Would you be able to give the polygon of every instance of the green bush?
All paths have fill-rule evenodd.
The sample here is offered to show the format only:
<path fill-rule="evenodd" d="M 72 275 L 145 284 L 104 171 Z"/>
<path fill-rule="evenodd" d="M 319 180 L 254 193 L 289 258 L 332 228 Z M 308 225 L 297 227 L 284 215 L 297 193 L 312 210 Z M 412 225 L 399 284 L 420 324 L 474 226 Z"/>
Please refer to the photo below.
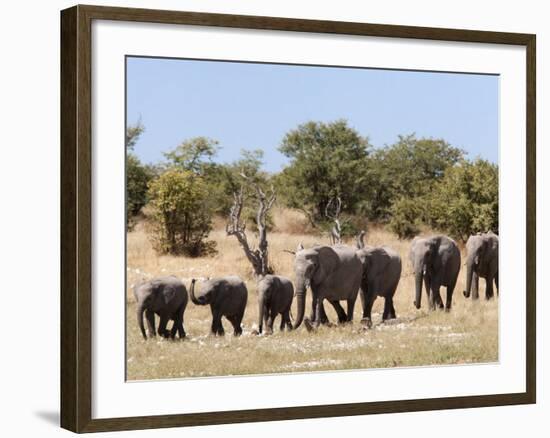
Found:
<path fill-rule="evenodd" d="M 389 224 L 390 229 L 397 234 L 400 239 L 412 238 L 419 233 L 419 224 L 422 213 L 421 204 L 421 200 L 418 198 L 399 198 L 390 208 L 391 218 Z"/>
<path fill-rule="evenodd" d="M 166 171 L 150 184 L 148 194 L 150 199 L 151 213 L 151 235 L 154 248 L 160 253 L 183 254 L 191 256 L 197 256 L 214 251 L 215 242 L 205 242 L 211 230 L 212 212 L 205 200 L 208 196 L 208 187 L 201 178 L 190 171 L 171 169 Z"/>
<path fill-rule="evenodd" d="M 443 178 L 434 188 L 427 201 L 428 206 L 426 220 L 431 226 L 445 231 L 454 237 L 465 242 L 472 233 L 490 231 L 498 232 L 498 166 L 482 159 L 478 159 L 472 162 L 464 161 L 458 165 L 448 169 Z"/>

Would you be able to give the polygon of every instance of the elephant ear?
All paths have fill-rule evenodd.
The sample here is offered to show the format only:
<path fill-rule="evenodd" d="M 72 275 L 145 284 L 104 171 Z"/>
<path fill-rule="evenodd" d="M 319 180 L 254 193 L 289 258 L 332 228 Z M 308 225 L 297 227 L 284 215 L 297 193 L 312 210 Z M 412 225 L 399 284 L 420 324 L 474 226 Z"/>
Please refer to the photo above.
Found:
<path fill-rule="evenodd" d="M 331 248 L 326 246 L 322 246 L 317 249 L 317 264 L 315 273 L 313 277 L 313 281 L 316 285 L 320 283 L 332 272 L 336 270 L 340 262 L 339 258 L 335 251 Z"/>

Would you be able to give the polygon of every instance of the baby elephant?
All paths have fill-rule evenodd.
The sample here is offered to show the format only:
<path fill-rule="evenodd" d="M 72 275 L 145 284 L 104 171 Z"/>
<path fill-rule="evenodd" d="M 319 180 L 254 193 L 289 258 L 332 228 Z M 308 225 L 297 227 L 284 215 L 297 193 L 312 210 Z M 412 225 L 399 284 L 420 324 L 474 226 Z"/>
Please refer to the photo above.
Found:
<path fill-rule="evenodd" d="M 133 291 L 137 304 L 137 316 L 138 324 L 144 339 L 147 339 L 143 321 L 143 313 L 145 310 L 149 334 L 152 337 L 156 336 L 155 327 L 155 312 L 160 318 L 158 329 L 158 334 L 166 338 L 170 336 L 173 340 L 177 331 L 180 338 L 185 338 L 185 332 L 183 326 L 183 320 L 184 312 L 188 302 L 188 296 L 187 291 L 183 283 L 175 277 L 170 276 L 155 279 L 141 283 L 135 286 Z M 169 334 L 166 328 L 169 319 L 174 321 Z"/>
<path fill-rule="evenodd" d="M 362 321 L 368 328 L 372 327 L 371 313 L 374 302 L 378 296 L 383 297 L 384 301 L 383 321 L 396 318 L 396 314 L 393 302 L 393 298 L 400 279 L 402 267 L 401 259 L 398 253 L 389 247 L 374 247 L 366 246 L 356 252 L 363 265 L 363 275 L 361 283 L 360 295 L 363 307 L 363 317 Z"/>
<path fill-rule="evenodd" d="M 467 254 L 466 267 L 467 265 L 466 280 L 466 288 L 463 295 L 467 298 L 472 294 L 472 299 L 477 300 L 479 297 L 479 277 L 484 278 L 486 282 L 486 299 L 490 299 L 494 296 L 493 287 L 493 281 L 497 288 L 497 296 L 498 294 L 498 271 L 499 259 L 498 255 L 499 239 L 497 235 L 491 232 L 486 233 L 480 233 L 470 236 L 466 244 Z"/>
<path fill-rule="evenodd" d="M 223 315 L 230 321 L 234 328 L 234 335 L 237 336 L 242 334 L 241 324 L 246 306 L 248 293 L 245 283 L 238 276 L 229 276 L 225 277 L 215 278 L 201 282 L 200 293 L 195 294 L 195 285 L 196 279 L 192 279 L 190 293 L 192 302 L 197 305 L 210 305 L 212 314 L 212 321 L 211 332 L 215 335 L 224 335 L 224 331 L 221 319 Z"/>
<path fill-rule="evenodd" d="M 293 298 L 294 292 L 293 284 L 288 278 L 275 275 L 265 275 L 258 283 L 259 324 L 257 332 L 262 333 L 263 326 L 264 322 L 266 326 L 266 332 L 273 333 L 273 326 L 275 318 L 280 314 L 281 316 L 280 330 L 284 330 L 285 325 L 289 331 L 293 328 L 290 318 L 290 310 Z"/>

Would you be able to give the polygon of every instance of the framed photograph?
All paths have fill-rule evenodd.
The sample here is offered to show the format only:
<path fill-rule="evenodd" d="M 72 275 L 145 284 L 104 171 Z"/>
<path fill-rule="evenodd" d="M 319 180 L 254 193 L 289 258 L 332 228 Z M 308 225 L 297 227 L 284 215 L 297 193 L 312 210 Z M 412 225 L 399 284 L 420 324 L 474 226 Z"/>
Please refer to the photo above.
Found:
<path fill-rule="evenodd" d="M 535 193 L 535 35 L 406 26 L 88 6 L 76 6 L 61 12 L 61 426 L 76 432 L 87 432 L 281 420 L 536 403 Z"/>

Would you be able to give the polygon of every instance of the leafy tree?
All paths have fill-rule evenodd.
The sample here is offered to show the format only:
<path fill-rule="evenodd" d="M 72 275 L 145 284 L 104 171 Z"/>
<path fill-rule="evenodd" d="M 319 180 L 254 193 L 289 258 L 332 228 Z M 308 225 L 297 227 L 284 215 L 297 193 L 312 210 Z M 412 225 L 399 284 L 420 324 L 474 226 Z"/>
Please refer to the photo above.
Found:
<path fill-rule="evenodd" d="M 169 169 L 151 183 L 149 189 L 150 205 L 152 209 L 151 220 L 151 235 L 154 248 L 160 253 L 183 254 L 196 256 L 214 251 L 214 242 L 205 242 L 211 230 L 211 221 L 212 213 L 206 200 L 208 196 L 208 187 L 202 178 L 187 170 Z"/>
<path fill-rule="evenodd" d="M 126 136 L 125 140 L 127 151 L 133 151 L 134 148 L 142 133 L 144 132 L 145 128 L 140 120 L 134 125 L 128 126 L 126 132 Z"/>
<path fill-rule="evenodd" d="M 147 201 L 148 182 L 153 178 L 153 170 L 148 166 L 143 166 L 135 154 L 129 153 L 127 157 L 126 168 L 126 174 L 127 182 L 126 186 L 127 194 L 127 214 L 130 218 L 138 214 Z"/>
<path fill-rule="evenodd" d="M 394 144 L 378 150 L 372 155 L 370 170 L 371 176 L 370 192 L 368 198 L 369 203 L 364 208 L 371 220 L 389 219 L 396 210 L 393 205 L 403 198 L 412 199 L 430 193 L 434 186 L 443 176 L 446 170 L 463 159 L 464 151 L 451 146 L 442 139 L 418 139 L 413 135 L 399 136 L 398 141 Z M 403 208 L 403 202 L 397 209 Z"/>
<path fill-rule="evenodd" d="M 361 136 L 342 119 L 331 123 L 315 122 L 308 122 L 289 132 L 285 136 L 278 150 L 291 159 L 290 165 L 285 168 L 277 179 L 278 192 L 285 195 L 288 206 L 303 210 L 313 223 L 323 221 L 325 208 L 330 200 L 337 197 L 342 199 L 342 212 L 353 213 L 363 196 L 363 192 L 368 180 L 368 157 L 370 146 L 367 139 Z"/>
<path fill-rule="evenodd" d="M 218 141 L 204 137 L 196 137 L 184 141 L 173 150 L 164 154 L 170 165 L 174 166 L 183 170 L 187 170 L 199 175 L 203 174 L 206 167 L 216 155 L 218 151 Z"/>
<path fill-rule="evenodd" d="M 442 179 L 435 187 L 433 191 L 427 198 L 427 221 L 433 227 L 447 231 L 453 236 L 465 242 L 472 233 L 491 230 L 498 233 L 498 166 L 485 160 L 478 159 L 472 162 L 464 161 L 458 165 L 448 169 Z"/>
<path fill-rule="evenodd" d="M 127 128 L 126 137 L 126 151 L 127 155 L 126 166 L 126 192 L 127 196 L 126 211 L 126 224 L 128 229 L 132 228 L 134 224 L 134 217 L 140 212 L 142 208 L 147 202 L 147 196 L 148 184 L 154 175 L 151 167 L 142 165 L 137 155 L 132 151 L 142 133 L 144 132 L 144 128 L 140 121 L 136 124 Z"/>

